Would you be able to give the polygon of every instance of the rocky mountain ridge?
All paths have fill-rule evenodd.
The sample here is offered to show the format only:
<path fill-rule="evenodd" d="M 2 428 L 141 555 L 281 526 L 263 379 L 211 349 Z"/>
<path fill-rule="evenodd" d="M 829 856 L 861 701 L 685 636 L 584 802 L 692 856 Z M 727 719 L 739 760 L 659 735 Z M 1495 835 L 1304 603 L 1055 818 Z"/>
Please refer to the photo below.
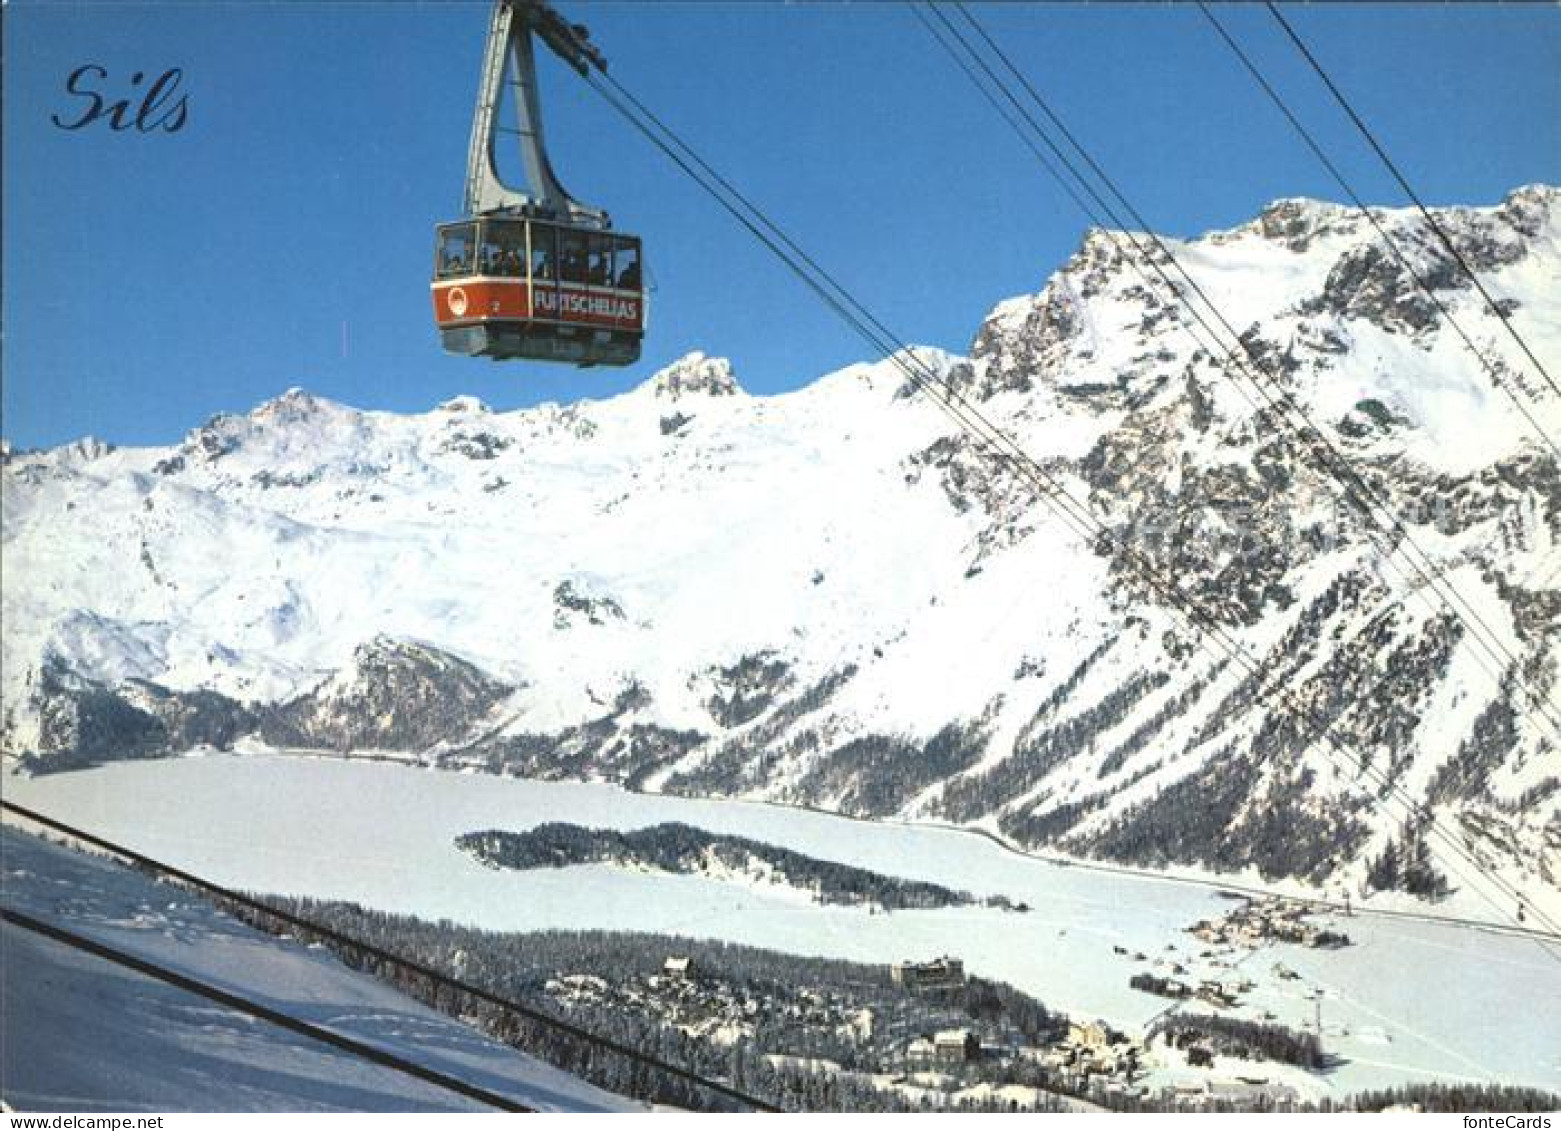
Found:
<path fill-rule="evenodd" d="M 1239 365 L 1201 336 L 1174 299 L 1123 255 L 1123 238 L 1095 231 L 1039 293 L 1002 303 L 979 330 L 967 358 L 917 349 L 914 360 L 948 381 L 1081 500 L 1134 558 L 1078 537 L 1039 494 L 912 392 L 894 360 L 847 369 L 783 397 L 749 396 L 726 361 L 694 353 L 621 398 L 501 413 L 461 397 L 418 417 L 359 411 L 295 389 L 245 415 L 217 416 L 168 449 L 120 449 L 87 441 L 45 453 L 5 452 L 3 739 L 8 758 L 39 770 L 257 737 L 274 745 L 405 752 L 443 764 L 703 795 L 745 795 L 872 816 L 955 821 L 1065 853 L 1359 886 L 1390 851 L 1418 852 L 1429 818 L 1538 901 L 1553 898 L 1561 870 L 1561 757 L 1557 754 L 1561 468 L 1508 396 L 1561 434 L 1561 412 L 1418 217 L 1407 210 L 1378 213 L 1440 301 L 1432 304 L 1356 212 L 1290 199 L 1240 227 L 1168 246 L 1242 337 Z M 1442 209 L 1440 220 L 1541 358 L 1561 360 L 1561 193 L 1534 185 L 1489 208 Z M 1253 664 L 1237 661 L 1169 607 L 1144 572 L 1170 578 Z M 1489 358 L 1503 391 L 1453 331 L 1447 311 Z M 1363 487 L 1340 487 L 1328 451 L 1346 460 Z M 1350 502 L 1363 490 L 1383 501 L 1391 523 Z M 1289 431 L 1295 405 L 1327 442 Z"/>

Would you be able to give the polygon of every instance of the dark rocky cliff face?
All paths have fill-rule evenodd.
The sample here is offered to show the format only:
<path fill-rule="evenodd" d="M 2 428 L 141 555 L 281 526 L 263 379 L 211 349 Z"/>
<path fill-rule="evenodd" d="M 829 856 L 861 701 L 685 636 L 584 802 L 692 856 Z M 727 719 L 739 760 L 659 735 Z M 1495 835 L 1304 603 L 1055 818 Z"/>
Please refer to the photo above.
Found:
<path fill-rule="evenodd" d="M 466 735 L 514 689 L 484 674 L 473 665 L 428 646 L 379 638 L 357 648 L 350 666 L 309 693 L 262 713 L 260 735 L 270 744 L 350 751 L 364 749 L 419 751 Z"/>
<path fill-rule="evenodd" d="M 274 745 L 349 752 L 378 750 L 415 753 L 470 734 L 514 688 L 489 677 L 470 664 L 428 646 L 378 638 L 359 647 L 349 668 L 321 683 L 314 691 L 277 705 L 245 705 L 205 688 L 182 693 L 139 678 L 111 685 L 81 676 L 54 662 L 43 669 L 35 700 L 42 719 L 38 749 L 26 753 L 24 764 L 37 771 L 70 769 L 105 761 L 170 755 L 201 746 L 229 751 L 240 738 L 254 736 Z"/>
<path fill-rule="evenodd" d="M 1446 251 L 1412 212 L 1381 212 L 1410 267 L 1350 208 L 1282 200 L 1245 226 L 1172 247 L 1228 312 L 1235 333 L 1213 341 L 1173 293 L 1125 257 L 1131 241 L 1095 231 L 1039 293 L 1002 304 L 976 333 L 968 358 L 942 360 L 948 385 L 1033 457 L 1049 486 L 951 426 L 904 430 L 867 413 L 933 413 L 896 373 L 873 405 L 820 383 L 787 433 L 785 399 L 744 396 L 726 362 L 690 354 L 634 394 L 633 432 L 599 406 L 543 407 L 514 420 L 462 399 L 420 424 L 382 420 L 294 391 L 244 417 L 220 416 L 145 463 L 120 509 L 107 512 L 162 601 L 188 600 L 149 492 L 179 486 L 178 506 L 213 497 L 267 522 L 267 558 L 294 544 L 379 538 L 387 495 L 416 516 L 387 554 L 449 533 L 473 498 L 501 499 L 496 526 L 545 508 L 590 459 L 596 476 L 622 475 L 592 510 L 549 515 L 548 537 L 595 529 L 690 482 L 709 494 L 668 545 L 673 568 L 642 568 L 636 535 L 592 541 L 568 567 L 503 580 L 481 606 L 481 622 L 522 585 L 539 595 L 531 620 L 493 631 L 558 642 L 563 676 L 539 664 L 501 675 L 453 656 L 487 654 L 487 635 L 445 648 L 365 628 L 353 659 L 324 681 L 249 704 L 210 689 L 172 690 L 143 655 L 127 680 L 92 647 L 48 662 L 5 710 L 6 749 L 37 769 L 232 744 L 242 737 L 336 751 L 393 750 L 498 773 L 607 780 L 683 794 L 748 796 L 866 815 L 983 822 L 1022 844 L 1126 861 L 1244 869 L 1323 882 L 1405 874 L 1373 863 L 1406 850 L 1404 815 L 1383 816 L 1382 795 L 1401 790 L 1534 883 L 1561 875 L 1561 733 L 1551 722 L 1561 674 L 1561 466 L 1505 404 L 1516 395 L 1561 436 L 1561 417 Z M 1461 254 L 1495 281 L 1507 315 L 1561 319 L 1555 295 L 1527 283 L 1561 245 L 1558 192 L 1535 186 L 1491 208 L 1439 214 Z M 800 472 L 793 453 L 838 417 L 852 457 L 763 555 L 783 560 L 787 588 L 725 601 L 771 561 L 705 571 L 710 527 L 737 543 L 769 528 L 762 513 Z M 110 483 L 111 448 L 5 455 L 7 501 L 79 483 L 82 508 Z M 856 557 L 881 554 L 886 589 L 942 553 L 955 564 L 884 623 L 852 620 L 868 589 L 835 591 Z M 864 487 L 884 513 L 916 499 L 924 529 L 835 518 L 836 497 Z M 678 650 L 714 622 L 779 611 L 739 647 Z M 285 578 L 276 636 L 310 630 L 306 578 Z M 1107 530 L 1089 541 L 1056 520 L 1047 499 L 1062 490 Z M 128 639 L 168 611 L 150 598 L 114 624 Z M 765 459 L 777 469 L 739 497 L 723 486 Z M 1463 345 L 1448 314 L 1482 345 L 1499 382 Z M 854 547 L 822 568 L 811 557 L 835 538 Z M 961 680 L 986 652 L 1005 657 L 978 680 Z M 959 633 L 971 620 L 991 624 L 977 645 Z M 1166 595 L 1173 590 L 1198 610 L 1196 627 Z M 662 620 L 668 592 L 689 621 Z M 829 537 L 808 542 L 814 515 Z M 860 639 L 830 635 L 843 620 Z"/>
<path fill-rule="evenodd" d="M 55 659 L 44 664 L 32 699 L 41 719 L 38 747 L 24 753 L 24 764 L 36 770 L 72 769 L 101 762 L 132 758 L 161 756 L 205 745 L 224 750 L 255 726 L 255 716 L 244 706 L 214 691 L 176 692 L 146 680 L 131 680 L 115 685 L 82 677 Z"/>

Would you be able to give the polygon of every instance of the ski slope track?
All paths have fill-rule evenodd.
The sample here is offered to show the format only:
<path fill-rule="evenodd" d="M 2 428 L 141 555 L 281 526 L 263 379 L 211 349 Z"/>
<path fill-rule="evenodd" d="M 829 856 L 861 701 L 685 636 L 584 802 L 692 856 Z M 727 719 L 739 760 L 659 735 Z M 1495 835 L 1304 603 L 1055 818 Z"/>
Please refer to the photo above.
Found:
<path fill-rule="evenodd" d="M 498 413 L 465 396 L 411 417 L 354 409 L 295 389 L 242 415 L 218 415 L 171 448 L 119 449 L 93 439 L 48 451 L 4 454 L 3 743 L 11 767 L 36 773 L 207 747 L 328 749 L 538 778 L 610 781 L 653 792 L 763 800 L 864 816 L 967 825 L 1046 852 L 1300 884 L 1397 906 L 1438 891 L 1486 918 L 1528 908 L 1561 915 L 1561 694 L 1561 467 L 1512 399 L 1561 439 L 1561 410 L 1470 284 L 1411 210 L 1378 215 L 1494 369 L 1496 381 L 1357 212 L 1331 204 L 1286 199 L 1238 228 L 1168 245 L 1243 338 L 1271 395 L 1294 399 L 1399 520 L 1439 577 L 1430 584 L 1386 545 L 1409 549 L 1395 532 L 1373 531 L 1224 356 L 1199 347 L 1186 317 L 1096 230 L 1038 293 L 1004 301 L 978 330 L 967 356 L 914 351 L 1191 598 L 1262 668 L 1258 677 L 1199 636 L 1124 561 L 1074 535 L 1023 478 L 982 452 L 886 361 L 850 367 L 783 396 L 749 396 L 726 361 L 692 353 L 615 399 Z M 1561 191 L 1530 185 L 1492 206 L 1442 209 L 1438 219 L 1547 368 L 1561 369 Z M 1340 748 L 1316 739 L 1321 718 Z"/>

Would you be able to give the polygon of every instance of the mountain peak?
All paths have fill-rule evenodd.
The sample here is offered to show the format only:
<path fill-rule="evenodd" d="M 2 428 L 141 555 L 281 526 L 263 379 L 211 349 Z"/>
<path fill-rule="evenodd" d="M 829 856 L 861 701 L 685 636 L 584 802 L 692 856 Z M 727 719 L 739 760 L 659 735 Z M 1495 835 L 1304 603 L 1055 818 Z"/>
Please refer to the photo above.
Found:
<path fill-rule="evenodd" d="M 658 398 L 662 397 L 676 401 L 687 395 L 732 396 L 742 392 L 733 372 L 730 361 L 724 358 L 710 358 L 701 351 L 693 351 L 675 361 L 652 376 L 644 385 Z"/>
<path fill-rule="evenodd" d="M 69 443 L 58 450 L 63 460 L 73 464 L 83 464 L 99 459 L 116 451 L 116 445 L 92 435 L 85 435 Z"/>
<path fill-rule="evenodd" d="M 297 424 L 328 413 L 352 412 L 346 406 L 311 393 L 301 387 L 293 386 L 280 395 L 259 404 L 250 412 L 250 418 L 255 421 L 285 424 Z"/>
<path fill-rule="evenodd" d="M 5 560 L 26 586 L 6 589 L 0 754 L 61 767 L 253 733 L 272 746 L 401 751 L 441 765 L 811 805 L 862 814 L 981 824 L 1036 849 L 1354 883 L 1401 828 L 1358 805 L 1355 775 L 1271 703 L 1274 685 L 1336 717 L 1345 740 L 1428 807 L 1489 825 L 1492 844 L 1542 845 L 1561 793 L 1548 792 L 1545 737 L 1516 696 L 1561 663 L 1546 557 L 1561 540 L 1554 462 L 1541 454 L 1507 395 L 1528 395 L 1517 360 L 1499 390 L 1452 320 L 1494 342 L 1495 320 L 1412 208 L 1372 209 L 1417 269 L 1412 274 L 1357 212 L 1291 199 L 1229 231 L 1165 240 L 1231 331 L 1197 326 L 1181 295 L 1123 239 L 1098 231 L 1036 292 L 998 305 L 964 358 L 928 348 L 854 365 L 782 396 L 743 396 L 728 361 L 689 352 L 613 403 L 546 404 L 484 418 L 466 397 L 414 417 L 357 410 L 292 390 L 250 414 L 218 417 L 175 451 L 132 449 L 71 475 L 49 454 L 6 465 Z M 1438 223 L 1549 355 L 1561 309 L 1556 193 L 1533 187 L 1496 206 L 1437 208 Z M 1474 684 L 1461 620 L 1387 577 L 1375 560 L 1384 513 L 1429 575 L 1448 574 L 1488 625 L 1501 662 Z M 1202 651 L 1155 577 L 1172 577 L 1223 646 Z M 1515 853 L 1500 866 L 1527 890 L 1548 891 L 1538 865 Z M 51 648 L 92 683 L 42 680 Z M 1379 499 L 1361 503 L 1339 460 L 1356 465 Z M 159 703 L 124 680 L 154 681 L 184 697 Z M 939 392 L 968 432 L 935 412 Z"/>
<path fill-rule="evenodd" d="M 436 406 L 435 412 L 450 414 L 486 415 L 491 413 L 491 408 L 487 403 L 472 395 L 459 395 L 443 402 Z"/>
<path fill-rule="evenodd" d="M 24 462 L 40 462 L 56 468 L 74 468 L 108 456 L 118 450 L 116 445 L 89 434 L 52 449 L 42 450 L 15 447 L 9 440 L 0 440 L 0 464 L 7 467 Z"/>
<path fill-rule="evenodd" d="M 1561 187 L 1540 183 L 1533 183 L 1513 189 L 1503 200 L 1503 205 L 1533 205 L 1548 210 L 1554 207 L 1561 198 Z"/>
<path fill-rule="evenodd" d="M 1536 183 L 1519 187 L 1508 194 L 1499 209 L 1499 214 L 1524 236 L 1531 238 L 1537 237 L 1543 228 L 1554 222 L 1557 202 L 1561 199 L 1561 187 Z"/>
<path fill-rule="evenodd" d="M 1341 221 L 1349 218 L 1354 210 L 1345 206 L 1304 197 L 1291 197 L 1276 200 L 1268 204 L 1251 226 L 1266 239 L 1283 244 L 1292 251 L 1301 252 L 1307 250 L 1312 240 L 1320 235 L 1325 234 Z"/>

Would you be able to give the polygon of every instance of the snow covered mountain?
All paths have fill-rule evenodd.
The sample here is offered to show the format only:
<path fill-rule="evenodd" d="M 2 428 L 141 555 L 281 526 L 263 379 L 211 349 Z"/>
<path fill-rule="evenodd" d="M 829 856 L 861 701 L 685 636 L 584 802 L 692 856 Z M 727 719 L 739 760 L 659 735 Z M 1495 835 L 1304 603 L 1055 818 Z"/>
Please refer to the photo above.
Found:
<path fill-rule="evenodd" d="M 860 814 L 980 824 L 1022 843 L 1120 860 L 1211 868 L 1432 891 L 1445 842 L 1426 836 L 1425 813 L 1527 891 L 1553 893 L 1560 877 L 1561 467 L 1512 399 L 1561 437 L 1561 407 L 1414 212 L 1378 212 L 1438 295 L 1433 304 L 1355 211 L 1289 199 L 1239 228 L 1168 245 L 1246 343 L 1266 395 L 1300 407 L 1404 528 L 1368 524 L 1327 469 L 1327 451 L 1297 439 L 1241 373 L 1104 232 L 1094 232 L 1043 289 L 997 307 L 964 357 L 915 350 L 1134 550 L 1138 566 L 1073 532 L 1030 484 L 965 436 L 889 362 L 851 367 L 781 397 L 747 395 L 726 362 L 692 353 L 623 397 L 499 414 L 466 397 L 416 417 L 357 410 L 293 390 L 243 416 L 217 416 L 172 448 L 122 450 L 94 441 L 4 459 L 4 746 L 8 756 L 38 770 L 257 739 L 274 745 L 410 752 L 434 762 L 537 776 L 604 778 L 644 789 L 757 797 Z M 1439 219 L 1548 369 L 1561 371 L 1561 191 L 1536 185 L 1492 207 L 1443 209 Z M 1171 578 L 1260 670 L 1231 659 L 1169 607 L 1142 571 Z M 1496 367 L 1504 393 L 1446 320 L 1445 309 Z"/>

